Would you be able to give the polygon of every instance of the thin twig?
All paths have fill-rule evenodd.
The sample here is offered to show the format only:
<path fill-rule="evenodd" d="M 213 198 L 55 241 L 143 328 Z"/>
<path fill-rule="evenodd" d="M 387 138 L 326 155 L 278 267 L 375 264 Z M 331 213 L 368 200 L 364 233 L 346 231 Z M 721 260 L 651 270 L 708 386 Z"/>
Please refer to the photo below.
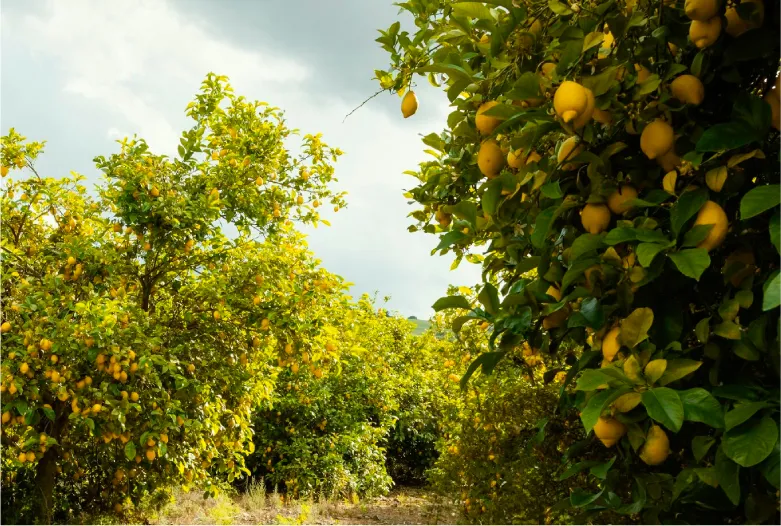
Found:
<path fill-rule="evenodd" d="M 387 90 L 381 89 L 369 97 L 365 100 L 358 106 L 348 113 L 344 118 L 342 122 L 344 123 L 346 119 L 363 106 L 368 102 L 377 96 Z"/>

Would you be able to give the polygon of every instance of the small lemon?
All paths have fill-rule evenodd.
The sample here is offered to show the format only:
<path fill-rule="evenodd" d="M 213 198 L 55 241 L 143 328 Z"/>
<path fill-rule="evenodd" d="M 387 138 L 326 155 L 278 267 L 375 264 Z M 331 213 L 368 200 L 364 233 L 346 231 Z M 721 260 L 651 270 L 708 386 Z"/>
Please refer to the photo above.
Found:
<path fill-rule="evenodd" d="M 702 103 L 705 94 L 703 85 L 699 78 L 693 75 L 688 74 L 680 76 L 673 80 L 670 87 L 673 96 L 681 102 L 689 104 L 698 105 Z"/>
<path fill-rule="evenodd" d="M 570 171 L 575 169 L 583 163 L 577 162 L 564 162 L 570 160 L 578 156 L 584 149 L 584 145 L 579 142 L 580 140 L 576 135 L 565 140 L 560 147 L 557 156 L 558 163 L 564 163 L 562 166 L 562 170 L 566 171 Z"/>
<path fill-rule="evenodd" d="M 621 215 L 625 214 L 631 207 L 630 202 L 638 197 L 638 193 L 636 189 L 628 185 L 622 185 L 621 187 L 610 195 L 607 200 L 607 204 L 609 208 L 614 214 Z"/>
<path fill-rule="evenodd" d="M 658 465 L 664 462 L 670 453 L 670 448 L 669 439 L 661 427 L 652 424 L 647 434 L 645 443 L 641 451 L 640 456 L 641 460 L 649 465 Z"/>
<path fill-rule="evenodd" d="M 690 20 L 707 21 L 718 14 L 719 4 L 718 0 L 686 0 L 684 6 L 685 13 Z"/>
<path fill-rule="evenodd" d="M 484 115 L 485 112 L 498 104 L 496 101 L 489 101 L 484 103 L 478 108 L 475 120 L 475 124 L 478 131 L 481 135 L 490 135 L 501 122 L 501 119 L 491 116 Z"/>
<path fill-rule="evenodd" d="M 581 221 L 583 226 L 586 231 L 592 234 L 598 234 L 606 229 L 610 223 L 611 215 L 609 208 L 603 204 L 588 204 L 581 210 Z"/>
<path fill-rule="evenodd" d="M 599 417 L 597 422 L 593 428 L 595 436 L 607 447 L 609 448 L 613 446 L 626 434 L 627 430 L 626 426 L 622 422 L 610 417 Z"/>
<path fill-rule="evenodd" d="M 707 201 L 698 212 L 694 225 L 705 225 L 712 224 L 713 226 L 706 237 L 696 246 L 699 248 L 705 248 L 708 252 L 721 245 L 726 237 L 728 225 L 728 219 L 722 207 L 713 201 Z"/>
<path fill-rule="evenodd" d="M 415 114 L 418 108 L 418 101 L 416 96 L 413 91 L 408 91 L 405 95 L 402 100 L 401 107 L 402 114 L 405 119 Z"/>
<path fill-rule="evenodd" d="M 675 153 L 674 148 L 666 153 L 656 158 L 657 163 L 661 166 L 664 172 L 667 173 L 673 171 L 682 164 L 682 159 Z"/>
<path fill-rule="evenodd" d="M 489 178 L 496 176 L 504 166 L 505 158 L 498 143 L 492 139 L 488 139 L 481 144 L 478 154 L 478 166 L 482 174 Z"/>
<path fill-rule="evenodd" d="M 523 155 L 523 150 L 519 149 L 517 150 L 512 150 L 508 153 L 507 158 L 507 165 L 514 169 L 518 169 L 525 165 L 525 158 Z"/>
<path fill-rule="evenodd" d="M 553 100 L 554 108 L 558 116 L 566 123 L 573 121 L 582 115 L 588 109 L 588 95 L 586 89 L 581 85 L 572 81 L 564 81 L 558 88 L 555 93 Z"/>
<path fill-rule="evenodd" d="M 674 142 L 674 130 L 669 124 L 662 120 L 656 119 L 645 127 L 641 135 L 640 142 L 641 149 L 646 156 L 650 159 L 655 159 L 667 153 L 673 148 Z"/>
<path fill-rule="evenodd" d="M 720 16 L 716 16 L 706 21 L 700 21 L 696 20 L 691 23 L 689 33 L 690 38 L 697 48 L 704 49 L 715 43 L 722 31 L 722 21 Z"/>
<path fill-rule="evenodd" d="M 604 337 L 602 343 L 603 360 L 610 363 L 615 357 L 621 346 L 618 339 L 620 332 L 620 327 L 613 327 Z"/>

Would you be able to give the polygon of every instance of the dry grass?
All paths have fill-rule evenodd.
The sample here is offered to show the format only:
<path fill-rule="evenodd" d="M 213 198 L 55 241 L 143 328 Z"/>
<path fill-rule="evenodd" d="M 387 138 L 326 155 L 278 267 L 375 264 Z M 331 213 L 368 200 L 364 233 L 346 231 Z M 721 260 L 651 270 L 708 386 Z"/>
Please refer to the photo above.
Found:
<path fill-rule="evenodd" d="M 387 496 L 361 501 L 357 499 L 350 500 L 304 499 L 287 502 L 275 491 L 268 493 L 261 487 L 253 487 L 247 492 L 233 497 L 222 495 L 214 499 L 203 500 L 201 492 L 176 492 L 174 501 L 149 523 L 156 524 L 378 524 L 453 524 L 459 522 L 459 515 L 456 509 L 425 489 L 401 488 L 394 490 Z"/>

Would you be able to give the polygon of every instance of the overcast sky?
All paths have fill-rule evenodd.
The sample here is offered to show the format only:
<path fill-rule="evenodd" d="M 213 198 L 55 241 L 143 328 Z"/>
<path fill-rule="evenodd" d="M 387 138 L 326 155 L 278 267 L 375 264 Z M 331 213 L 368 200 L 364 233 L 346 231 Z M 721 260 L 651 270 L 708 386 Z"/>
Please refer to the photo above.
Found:
<path fill-rule="evenodd" d="M 401 193 L 417 181 L 401 172 L 415 168 L 424 156 L 420 135 L 443 129 L 448 111 L 446 95 L 430 87 L 422 76 L 416 83 L 421 109 L 412 119 L 402 119 L 397 96 L 382 94 L 342 123 L 344 116 L 379 87 L 372 79 L 374 69 L 386 69 L 388 57 L 375 41 L 379 27 L 385 29 L 397 18 L 398 8 L 389 0 L 247 0 L 113 1 L 3 0 L 1 5 L 0 122 L 4 134 L 12 126 L 32 140 L 48 140 L 46 151 L 37 166 L 46 176 L 60 177 L 77 170 L 95 183 L 100 179 L 91 159 L 117 151 L 116 138 L 138 134 L 158 153 L 174 154 L 180 132 L 190 126 L 183 112 L 208 71 L 229 76 L 236 93 L 283 108 L 289 125 L 306 133 L 322 132 L 326 142 L 347 152 L 336 165 L 337 189 L 348 191 L 348 209 L 323 214 L 333 225 L 307 231 L 311 248 L 327 269 L 354 283 L 353 295 L 368 292 L 391 296 L 390 308 L 406 316 L 429 317 L 431 304 L 446 292 L 447 284 L 471 285 L 479 280 L 479 267 L 463 262 L 458 271 L 448 271 L 453 257 L 429 256 L 437 241 L 436 236 L 408 233 L 410 207 Z"/>

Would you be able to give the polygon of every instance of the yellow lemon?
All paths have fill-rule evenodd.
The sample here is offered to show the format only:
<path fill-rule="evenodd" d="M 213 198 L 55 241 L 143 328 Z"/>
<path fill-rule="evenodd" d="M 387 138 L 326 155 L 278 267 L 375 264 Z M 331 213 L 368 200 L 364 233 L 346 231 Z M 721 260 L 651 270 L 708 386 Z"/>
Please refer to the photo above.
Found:
<path fill-rule="evenodd" d="M 581 211 L 581 221 L 583 226 L 586 231 L 592 234 L 598 234 L 605 230 L 610 223 L 611 215 L 609 208 L 603 204 L 587 204 Z"/>
<path fill-rule="evenodd" d="M 718 0 L 685 0 L 684 11 L 689 19 L 693 20 L 704 21 L 708 20 L 717 15 L 719 8 L 719 4 Z"/>
<path fill-rule="evenodd" d="M 555 111 L 565 124 L 573 121 L 582 115 L 588 109 L 588 95 L 586 89 L 581 85 L 572 81 L 564 81 L 558 88 L 555 93 L 553 101 Z"/>
<path fill-rule="evenodd" d="M 646 156 L 650 159 L 655 159 L 667 153 L 673 148 L 674 142 L 674 130 L 669 124 L 662 120 L 656 119 L 645 127 L 641 135 L 640 142 L 641 149 Z"/>
<path fill-rule="evenodd" d="M 570 171 L 575 169 L 583 163 L 577 162 L 563 162 L 569 160 L 570 160 L 578 156 L 584 149 L 584 145 L 579 142 L 580 140 L 576 135 L 565 140 L 560 147 L 557 156 L 558 163 L 564 163 L 562 166 L 562 170 L 566 171 Z"/>
<path fill-rule="evenodd" d="M 504 165 L 505 158 L 498 143 L 492 139 L 488 139 L 481 144 L 478 154 L 478 166 L 481 173 L 489 178 L 495 177 L 501 170 Z"/>
<path fill-rule="evenodd" d="M 572 126 L 574 130 L 579 130 L 583 128 L 592 118 L 594 114 L 595 108 L 595 99 L 592 91 L 588 88 L 584 88 L 586 92 L 587 98 L 587 104 L 586 108 L 583 113 L 572 122 Z"/>
<path fill-rule="evenodd" d="M 670 454 L 670 448 L 669 439 L 661 427 L 653 424 L 647 434 L 645 443 L 640 453 L 640 457 L 646 464 L 654 466 L 663 463 Z"/>
<path fill-rule="evenodd" d="M 764 5 L 761 0 L 742 0 L 740 5 L 747 4 L 754 4 L 755 8 L 749 20 L 742 19 L 737 11 L 735 4 L 726 10 L 725 15 L 727 22 L 727 26 L 725 30 L 729 35 L 735 38 L 741 35 L 747 31 L 761 26 L 764 20 Z"/>
<path fill-rule="evenodd" d="M 620 332 L 620 327 L 613 327 L 604 337 L 602 343 L 602 350 L 604 361 L 611 362 L 615 357 L 621 346 L 618 339 Z"/>
<path fill-rule="evenodd" d="M 701 104 L 704 98 L 704 87 L 700 79 L 693 75 L 688 74 L 680 76 L 673 80 L 670 87 L 673 96 L 680 101 L 684 103 L 696 105 Z"/>
<path fill-rule="evenodd" d="M 593 120 L 605 126 L 611 126 L 613 121 L 612 115 L 608 111 L 602 110 L 596 107 L 592 116 Z"/>
<path fill-rule="evenodd" d="M 156 455 L 154 450 L 150 449 L 148 449 L 145 454 L 147 460 L 152 461 L 154 460 Z"/>
<path fill-rule="evenodd" d="M 408 91 L 405 95 L 402 100 L 401 107 L 402 114 L 405 119 L 415 114 L 418 108 L 418 101 L 416 96 L 413 91 Z"/>
<path fill-rule="evenodd" d="M 667 173 L 673 171 L 682 164 L 682 159 L 675 153 L 674 148 L 666 153 L 656 158 L 657 163 L 661 166 L 664 172 Z"/>
<path fill-rule="evenodd" d="M 557 302 L 561 300 L 561 291 L 557 288 L 552 285 L 547 289 L 546 294 L 549 296 L 553 297 L 555 300 Z"/>
<path fill-rule="evenodd" d="M 554 63 L 548 62 L 542 64 L 541 68 L 541 72 L 543 76 L 552 81 L 557 65 Z"/>
<path fill-rule="evenodd" d="M 640 64 L 635 64 L 635 69 L 637 73 L 637 82 L 642 83 L 646 81 L 651 75 L 651 71 L 644 66 Z"/>
<path fill-rule="evenodd" d="M 623 185 L 609 196 L 607 200 L 607 204 L 609 208 L 614 214 L 621 215 L 625 214 L 631 207 L 630 202 L 638 197 L 638 193 L 636 189 L 628 185 Z"/>
<path fill-rule="evenodd" d="M 713 226 L 708 234 L 697 246 L 699 248 L 705 248 L 708 252 L 720 246 L 726 237 L 728 225 L 728 219 L 724 211 L 721 206 L 714 202 L 709 200 L 703 206 L 698 213 L 694 225 L 707 225 L 712 224 Z"/>
<path fill-rule="evenodd" d="M 477 129 L 481 135 L 488 135 L 492 133 L 497 126 L 501 123 L 501 119 L 496 117 L 483 115 L 487 110 L 499 104 L 495 101 L 490 101 L 484 103 L 478 108 L 475 123 Z"/>
<path fill-rule="evenodd" d="M 691 23 L 689 33 L 690 38 L 697 48 L 704 49 L 715 43 L 722 31 L 722 21 L 720 16 L 716 16 L 706 21 L 700 21 L 696 20 Z"/>
<path fill-rule="evenodd" d="M 5 333 L 10 331 L 11 330 L 11 326 L 10 322 L 6 321 L 1 324 L 0 326 L 0 333 Z"/>
<path fill-rule="evenodd" d="M 627 430 L 626 426 L 622 422 L 610 417 L 599 417 L 597 422 L 593 428 L 595 436 L 607 447 L 609 448 L 613 446 L 626 434 Z"/>
<path fill-rule="evenodd" d="M 523 155 L 523 150 L 520 149 L 516 150 L 512 150 L 508 153 L 507 158 L 507 165 L 514 169 L 518 169 L 522 167 L 525 163 L 525 159 Z"/>

